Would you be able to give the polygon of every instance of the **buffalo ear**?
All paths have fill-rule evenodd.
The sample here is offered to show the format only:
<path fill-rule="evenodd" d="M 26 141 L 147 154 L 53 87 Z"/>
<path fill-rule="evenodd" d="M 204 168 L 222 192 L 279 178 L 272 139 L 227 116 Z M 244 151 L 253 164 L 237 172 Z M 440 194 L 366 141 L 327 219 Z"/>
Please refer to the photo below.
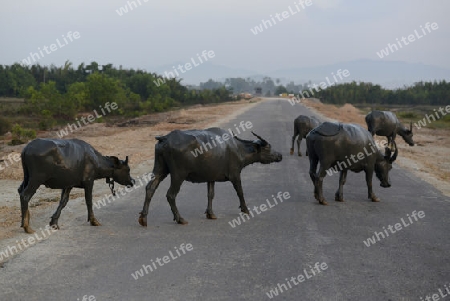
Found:
<path fill-rule="evenodd" d="M 252 143 L 254 146 L 257 152 L 258 153 L 262 152 L 261 151 L 262 146 L 259 140 L 258 142 L 254 142 Z"/>
<path fill-rule="evenodd" d="M 119 161 L 118 157 L 114 156 L 110 156 L 108 157 L 112 159 L 113 167 L 118 167 L 120 163 L 120 159 Z"/>

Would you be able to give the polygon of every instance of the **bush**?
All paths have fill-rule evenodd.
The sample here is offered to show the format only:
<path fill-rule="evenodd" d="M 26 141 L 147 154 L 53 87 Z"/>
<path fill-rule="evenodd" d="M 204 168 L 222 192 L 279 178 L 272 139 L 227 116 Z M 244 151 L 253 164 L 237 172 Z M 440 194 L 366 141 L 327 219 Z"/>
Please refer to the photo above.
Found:
<path fill-rule="evenodd" d="M 398 112 L 397 115 L 398 117 L 403 118 L 410 119 L 414 119 L 418 118 L 418 115 L 414 112 Z"/>
<path fill-rule="evenodd" d="M 16 124 L 12 129 L 12 136 L 13 138 L 11 142 L 12 145 L 17 145 L 22 144 L 28 142 L 28 141 L 36 138 L 36 133 L 34 130 L 30 129 L 23 129 L 20 125 Z"/>
<path fill-rule="evenodd" d="M 42 110 L 41 113 L 42 116 L 38 126 L 40 130 L 47 130 L 53 127 L 56 123 L 56 121 L 52 116 L 51 112 L 48 110 Z"/>
<path fill-rule="evenodd" d="M 11 130 L 11 123 L 6 119 L 2 117 L 0 117 L 0 135 L 2 135 Z"/>

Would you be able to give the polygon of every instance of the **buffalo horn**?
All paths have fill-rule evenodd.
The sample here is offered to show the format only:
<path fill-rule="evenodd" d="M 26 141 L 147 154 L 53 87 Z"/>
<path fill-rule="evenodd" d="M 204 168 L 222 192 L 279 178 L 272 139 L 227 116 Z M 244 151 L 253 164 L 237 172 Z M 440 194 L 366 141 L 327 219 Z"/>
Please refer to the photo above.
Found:
<path fill-rule="evenodd" d="M 258 138 L 259 139 L 260 139 L 263 144 L 264 145 L 268 144 L 267 141 L 266 142 L 263 138 L 256 134 L 252 131 L 252 134 Z"/>

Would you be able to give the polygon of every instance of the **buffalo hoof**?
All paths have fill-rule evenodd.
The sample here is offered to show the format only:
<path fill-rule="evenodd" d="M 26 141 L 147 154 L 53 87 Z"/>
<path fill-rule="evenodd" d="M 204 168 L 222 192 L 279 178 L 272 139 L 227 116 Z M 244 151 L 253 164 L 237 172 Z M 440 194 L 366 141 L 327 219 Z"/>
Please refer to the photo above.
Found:
<path fill-rule="evenodd" d="M 291 148 L 290 151 L 290 155 L 293 155 L 294 151 L 295 150 Z"/>
<path fill-rule="evenodd" d="M 187 221 L 180 217 L 178 221 L 176 222 L 179 224 L 185 225 L 188 224 L 188 221 Z"/>
<path fill-rule="evenodd" d="M 99 220 L 97 220 L 94 218 L 90 220 L 90 224 L 93 226 L 101 226 L 101 224 L 97 221 Z"/>
<path fill-rule="evenodd" d="M 309 156 L 307 152 L 306 155 L 307 156 Z"/>
<path fill-rule="evenodd" d="M 380 202 L 380 199 L 378 197 L 374 197 L 370 199 L 372 200 L 370 201 L 375 202 Z"/>
<path fill-rule="evenodd" d="M 324 200 L 318 202 L 322 205 L 326 205 L 325 206 L 329 204 Z"/>
<path fill-rule="evenodd" d="M 301 157 L 303 155 L 301 153 L 297 153 L 299 154 L 297 155 Z"/>
<path fill-rule="evenodd" d="M 147 227 L 147 218 L 142 216 L 140 216 L 139 219 L 139 224 L 142 226 Z"/>
<path fill-rule="evenodd" d="M 60 230 L 59 225 L 56 223 L 49 222 L 51 223 L 49 224 L 51 228 L 56 230 Z"/>
<path fill-rule="evenodd" d="M 241 208 L 241 212 L 245 213 L 246 214 L 250 214 L 250 213 L 247 207 L 243 207 L 245 208 Z"/>
<path fill-rule="evenodd" d="M 340 196 L 335 196 L 335 201 L 340 202 L 344 202 L 344 199 L 339 197 Z"/>
<path fill-rule="evenodd" d="M 28 226 L 29 227 L 24 227 L 24 231 L 29 234 L 32 234 L 36 232 L 32 229 L 32 228 Z"/>
<path fill-rule="evenodd" d="M 217 219 L 217 218 L 214 213 L 206 213 L 207 220 L 208 219 Z"/>

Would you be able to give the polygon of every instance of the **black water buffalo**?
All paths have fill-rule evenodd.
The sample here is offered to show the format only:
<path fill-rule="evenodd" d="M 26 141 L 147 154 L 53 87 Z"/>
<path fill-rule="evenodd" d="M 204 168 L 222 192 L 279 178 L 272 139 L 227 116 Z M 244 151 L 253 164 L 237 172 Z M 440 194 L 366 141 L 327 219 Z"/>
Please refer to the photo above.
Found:
<path fill-rule="evenodd" d="M 400 123 L 397 117 L 393 112 L 387 111 L 373 111 L 366 115 L 365 120 L 369 131 L 373 135 L 383 136 L 387 137 L 389 146 L 392 146 L 392 144 L 395 140 L 397 134 L 401 136 L 404 140 L 407 143 L 411 146 L 414 146 L 413 136 L 412 129 L 412 121 L 410 124 L 410 128 L 408 129 Z"/>
<path fill-rule="evenodd" d="M 391 151 L 388 147 L 384 156 L 376 146 L 372 136 L 367 130 L 360 126 L 355 124 L 344 124 L 338 123 L 326 122 L 314 129 L 307 135 L 306 140 L 309 153 L 310 167 L 309 173 L 314 185 L 314 195 L 320 204 L 326 205 L 327 204 L 324 198 L 322 187 L 323 180 L 326 174 L 330 174 L 340 172 L 339 183 L 339 187 L 335 195 L 335 200 L 343 202 L 343 186 L 345 183 L 348 169 L 354 172 L 365 172 L 366 179 L 368 190 L 368 196 L 373 202 L 378 202 L 379 200 L 372 191 L 372 179 L 374 170 L 381 183 L 380 185 L 385 188 L 391 186 L 389 179 L 389 171 L 398 154 L 397 147 L 391 158 Z M 320 161 L 320 166 L 319 170 L 316 174 L 317 166 Z"/>
<path fill-rule="evenodd" d="M 316 117 L 312 116 L 299 115 L 294 121 L 294 134 L 292 137 L 292 143 L 290 151 L 290 154 L 293 155 L 294 151 L 294 142 L 297 136 L 298 136 L 297 142 L 298 150 L 298 156 L 302 156 L 300 149 L 300 146 L 302 138 L 306 138 L 306 135 L 314 128 L 320 125 L 320 122 Z M 306 156 L 308 156 L 308 152 L 306 149 Z"/>
<path fill-rule="evenodd" d="M 279 162 L 283 159 L 281 154 L 272 150 L 269 143 L 252 132 L 258 139 L 254 141 L 243 140 L 219 128 L 211 128 L 203 130 L 188 130 L 184 131 L 176 130 L 165 136 L 157 137 L 158 142 L 155 146 L 155 155 L 153 172 L 154 178 L 146 185 L 146 194 L 143 209 L 140 213 L 139 222 L 142 226 L 147 226 L 147 217 L 150 201 L 159 184 L 170 174 L 171 178 L 171 184 L 166 196 L 174 216 L 174 220 L 180 224 L 187 224 L 186 220 L 181 217 L 176 206 L 176 197 L 184 180 L 195 183 L 207 183 L 208 206 L 205 213 L 208 219 L 217 219 L 212 209 L 212 202 L 214 195 L 214 188 L 215 182 L 221 182 L 230 181 L 236 191 L 240 201 L 240 207 L 242 212 L 249 214 L 244 197 L 241 182 L 241 170 L 247 165 L 259 162 L 263 164 L 268 164 L 274 162 Z"/>
<path fill-rule="evenodd" d="M 133 186 L 134 182 L 130 175 L 130 169 L 128 165 L 128 156 L 124 162 L 113 156 L 103 156 L 90 145 L 82 140 L 74 139 L 67 140 L 55 139 L 34 139 L 22 151 L 21 156 L 24 175 L 24 179 L 18 190 L 20 195 L 22 219 L 21 225 L 27 233 L 34 233 L 29 224 L 30 215 L 28 207 L 28 203 L 41 184 L 49 188 L 56 189 L 62 189 L 60 204 L 51 218 L 50 226 L 58 228 L 58 220 L 62 210 L 66 205 L 69 199 L 69 195 L 72 188 L 84 188 L 89 222 L 94 226 L 101 225 L 94 216 L 92 205 L 92 192 L 95 179 L 106 178 L 113 191 L 114 180 L 121 185 Z"/>

